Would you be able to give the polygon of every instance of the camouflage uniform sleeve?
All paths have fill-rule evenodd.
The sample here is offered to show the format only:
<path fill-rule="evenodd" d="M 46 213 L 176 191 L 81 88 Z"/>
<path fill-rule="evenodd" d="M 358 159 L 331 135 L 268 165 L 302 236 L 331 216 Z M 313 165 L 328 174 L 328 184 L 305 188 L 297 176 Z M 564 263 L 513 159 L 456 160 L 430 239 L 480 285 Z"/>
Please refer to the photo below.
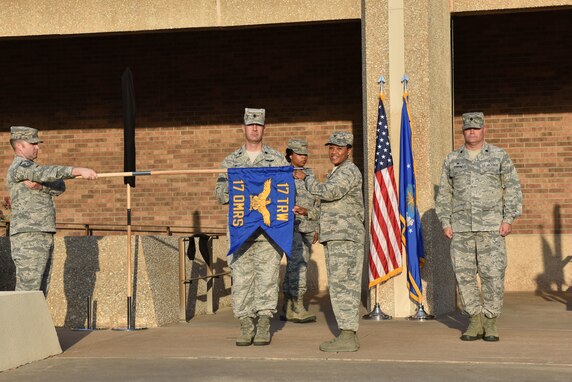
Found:
<path fill-rule="evenodd" d="M 225 172 L 219 174 L 216 182 L 215 189 L 215 196 L 219 204 L 228 204 L 229 200 L 228 181 L 228 174 Z M 227 156 L 222 163 L 222 168 L 229 168 L 230 164 Z"/>
<path fill-rule="evenodd" d="M 43 183 L 43 185 L 42 192 L 46 193 L 52 196 L 58 196 L 62 194 L 66 189 L 65 182 L 62 180 L 57 180 L 59 181 L 49 182 Z"/>
<path fill-rule="evenodd" d="M 72 173 L 72 166 L 42 166 L 30 161 L 23 161 L 14 171 L 14 181 L 19 182 L 26 180 L 44 184 L 57 181 L 59 180 L 73 178 Z"/>
<path fill-rule="evenodd" d="M 453 193 L 452 180 L 449 174 L 449 158 L 447 157 L 443 164 L 439 187 L 436 202 L 436 213 L 438 218 L 441 223 L 443 229 L 451 227 L 452 203 Z"/>
<path fill-rule="evenodd" d="M 327 201 L 332 201 L 339 200 L 349 192 L 359 181 L 357 177 L 362 175 L 354 173 L 351 166 L 344 166 L 335 170 L 341 172 L 331 177 L 326 182 L 321 183 L 312 175 L 306 176 L 305 183 L 308 191 L 314 195 L 320 197 L 320 199 Z"/>
<path fill-rule="evenodd" d="M 503 222 L 505 223 L 512 224 L 514 220 L 522 214 L 522 201 L 523 197 L 520 183 L 515 166 L 507 154 L 506 153 L 501 164 L 501 184 L 504 190 L 503 201 Z"/>
<path fill-rule="evenodd" d="M 320 212 L 319 201 L 320 200 L 316 199 L 314 204 L 312 208 L 308 209 L 308 213 L 307 218 L 308 216 L 308 220 L 314 221 L 318 221 L 320 216 Z"/>
<path fill-rule="evenodd" d="M 316 224 L 319 219 L 320 215 L 320 207 L 319 198 L 311 194 L 310 193 L 311 197 L 312 201 L 311 200 L 311 205 L 306 204 L 307 216 L 307 220 L 313 222 L 310 224 Z"/>

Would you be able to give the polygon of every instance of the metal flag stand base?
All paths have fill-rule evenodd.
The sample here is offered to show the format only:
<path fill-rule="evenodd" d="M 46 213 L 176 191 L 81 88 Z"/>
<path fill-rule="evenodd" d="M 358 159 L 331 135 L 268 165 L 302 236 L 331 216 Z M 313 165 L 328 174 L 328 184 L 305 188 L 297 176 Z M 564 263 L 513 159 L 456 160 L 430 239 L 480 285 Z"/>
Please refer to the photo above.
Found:
<path fill-rule="evenodd" d="M 102 330 L 105 328 L 97 328 L 93 325 L 92 316 L 92 311 L 91 296 L 87 296 L 87 326 L 84 328 L 72 328 L 73 331 L 87 331 Z"/>
<path fill-rule="evenodd" d="M 380 305 L 379 303 L 376 303 L 374 309 L 369 313 L 363 316 L 362 318 L 368 320 L 374 320 L 378 321 L 387 320 L 391 320 L 392 316 L 386 314 L 381 310 Z"/>
<path fill-rule="evenodd" d="M 377 320 L 375 321 L 391 320 L 392 318 L 391 316 L 387 315 L 381 310 L 378 298 L 379 290 L 379 285 L 378 283 L 375 287 L 375 305 L 373 310 L 369 313 L 363 316 L 362 318 L 368 320 Z"/>
<path fill-rule="evenodd" d="M 424 309 L 423 304 L 419 304 L 418 307 L 417 312 L 413 315 L 408 318 L 410 320 L 415 320 L 420 321 L 431 320 L 436 319 L 434 315 L 427 314 Z"/>
<path fill-rule="evenodd" d="M 127 327 L 123 328 L 114 328 L 111 330 L 118 331 L 131 331 L 144 330 L 148 328 L 144 327 L 141 327 L 137 328 L 133 325 L 132 324 L 132 297 L 128 296 L 127 299 Z"/>

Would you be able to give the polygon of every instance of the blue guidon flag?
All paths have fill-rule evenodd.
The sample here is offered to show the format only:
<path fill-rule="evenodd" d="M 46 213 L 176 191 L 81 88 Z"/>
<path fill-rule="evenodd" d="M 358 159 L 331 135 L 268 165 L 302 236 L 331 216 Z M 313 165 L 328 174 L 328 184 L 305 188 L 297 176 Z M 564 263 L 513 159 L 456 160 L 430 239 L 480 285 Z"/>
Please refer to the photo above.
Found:
<path fill-rule="evenodd" d="M 229 255 L 236 251 L 259 227 L 264 231 L 289 257 L 291 253 L 294 225 L 294 214 L 292 210 L 295 204 L 295 186 L 292 166 L 277 167 L 228 168 L 229 194 L 229 220 L 230 244 Z"/>

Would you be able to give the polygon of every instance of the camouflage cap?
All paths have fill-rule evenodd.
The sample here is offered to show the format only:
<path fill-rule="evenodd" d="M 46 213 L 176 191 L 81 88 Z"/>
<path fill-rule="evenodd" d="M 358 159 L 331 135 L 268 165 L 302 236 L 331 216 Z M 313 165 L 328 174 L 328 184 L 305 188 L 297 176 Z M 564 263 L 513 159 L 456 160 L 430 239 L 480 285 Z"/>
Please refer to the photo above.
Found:
<path fill-rule="evenodd" d="M 287 148 L 290 149 L 295 153 L 301 155 L 308 155 L 308 144 L 306 140 L 302 139 L 289 139 Z"/>
<path fill-rule="evenodd" d="M 462 115 L 463 123 L 463 130 L 470 129 L 482 129 L 484 126 L 484 114 L 481 112 L 468 112 L 470 113 L 465 113 Z"/>
<path fill-rule="evenodd" d="M 244 120 L 244 124 L 247 125 L 255 124 L 264 126 L 265 124 L 265 109 L 245 108 Z"/>
<path fill-rule="evenodd" d="M 348 146 L 353 146 L 353 134 L 348 132 L 335 132 L 330 135 L 328 142 L 324 145 L 334 145 L 344 147 L 350 145 Z"/>
<path fill-rule="evenodd" d="M 38 138 L 38 130 L 30 127 L 22 126 L 12 126 L 10 129 L 10 139 L 17 140 L 23 140 L 29 143 L 35 144 L 43 142 Z"/>

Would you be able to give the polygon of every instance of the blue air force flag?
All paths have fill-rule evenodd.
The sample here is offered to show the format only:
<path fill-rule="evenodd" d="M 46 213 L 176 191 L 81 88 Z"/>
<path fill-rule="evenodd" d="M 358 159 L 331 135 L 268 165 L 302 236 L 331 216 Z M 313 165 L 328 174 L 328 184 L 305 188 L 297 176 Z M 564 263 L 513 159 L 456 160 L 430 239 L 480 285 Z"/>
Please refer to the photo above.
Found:
<path fill-rule="evenodd" d="M 293 208 L 295 204 L 295 185 L 293 175 L 293 167 L 289 166 L 277 167 L 228 168 L 229 194 L 229 220 L 230 244 L 229 255 L 235 251 L 259 228 L 265 231 L 270 238 L 290 257 L 293 238 L 294 218 Z"/>
<path fill-rule="evenodd" d="M 417 203 L 416 181 L 412 142 L 412 129 L 407 94 L 406 92 L 403 97 L 402 115 L 401 124 L 399 190 L 399 204 L 400 218 L 402 230 L 402 242 L 406 251 L 408 275 L 407 281 L 409 288 L 410 297 L 418 303 L 422 303 L 422 283 L 420 269 L 425 260 L 421 221 Z"/>

